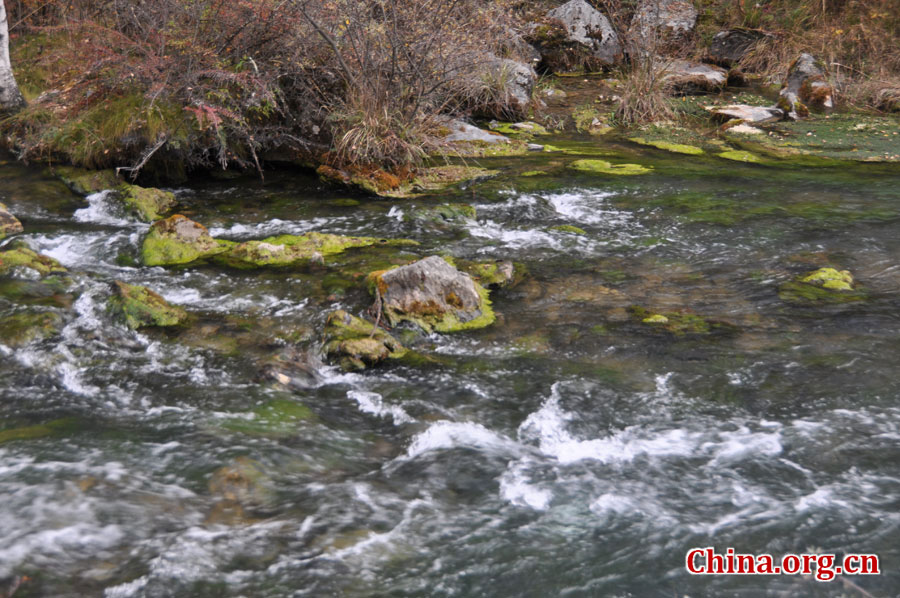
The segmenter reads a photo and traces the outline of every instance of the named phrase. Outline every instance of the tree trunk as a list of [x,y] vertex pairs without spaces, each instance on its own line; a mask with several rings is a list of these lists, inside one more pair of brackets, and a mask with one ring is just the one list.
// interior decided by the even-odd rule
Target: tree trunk
[[4,1],[0,0],[0,112],[11,112],[24,107],[25,101],[18,87],[14,77],[10,61],[9,48],[9,38],[7,16]]

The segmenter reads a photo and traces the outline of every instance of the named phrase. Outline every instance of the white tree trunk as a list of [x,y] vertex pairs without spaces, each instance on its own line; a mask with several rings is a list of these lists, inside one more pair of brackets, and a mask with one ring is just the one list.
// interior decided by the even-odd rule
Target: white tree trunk
[[9,38],[7,16],[4,1],[0,0],[0,112],[14,111],[24,106],[25,101],[16,83],[10,62],[9,47]]

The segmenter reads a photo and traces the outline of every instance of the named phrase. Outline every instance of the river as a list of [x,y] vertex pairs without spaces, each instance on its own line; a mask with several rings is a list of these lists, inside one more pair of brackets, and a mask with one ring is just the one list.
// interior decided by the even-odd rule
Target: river
[[[387,201],[351,196],[303,173],[273,172],[264,184],[253,178],[200,179],[176,190],[180,211],[224,238],[239,240],[312,230],[415,239],[422,244],[382,258],[405,261],[440,253],[462,259],[513,259],[529,272],[518,285],[491,293],[499,321],[484,330],[411,339],[426,360],[350,374],[316,361],[324,317],[337,307],[359,314],[373,301],[350,271],[366,250],[348,253],[344,266],[283,271],[140,267],[135,261],[146,226],[119,213],[105,195],[78,198],[40,169],[7,161],[0,165],[0,199],[23,222],[27,244],[70,269],[73,286],[53,296],[24,299],[8,279],[0,290],[0,317],[26,306],[61,314],[59,334],[14,348],[0,344],[0,578],[28,575],[15,596],[194,597],[370,596],[419,597],[896,596],[900,579],[900,170],[865,164],[827,168],[763,166],[618,147],[654,171],[638,176],[595,175],[564,168],[574,154],[483,160],[501,175],[434,197]],[[825,584],[809,576],[690,576],[684,567],[687,550],[707,546],[747,553],[871,553],[880,556],[881,575],[839,577]],[[185,330],[133,332],[112,318],[105,306],[113,279],[147,286],[199,317]],[[778,294],[785,282],[826,265],[850,271],[867,293],[861,301],[826,304],[791,303]],[[657,313],[692,313],[714,324],[702,333],[673,333],[634,319],[632,305]],[[476,219],[439,225],[414,217],[417,209],[444,202],[473,204]],[[309,384],[283,387],[260,372],[299,358],[319,372]]]

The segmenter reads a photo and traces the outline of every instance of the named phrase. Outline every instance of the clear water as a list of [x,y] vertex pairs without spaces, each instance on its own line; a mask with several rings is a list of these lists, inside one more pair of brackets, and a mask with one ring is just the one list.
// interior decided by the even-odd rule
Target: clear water
[[[41,305],[66,319],[60,335],[19,348],[0,346],[0,431],[26,430],[0,445],[0,576],[29,575],[16,596],[162,597],[167,596],[575,596],[895,596],[900,585],[900,172],[862,166],[842,169],[773,168],[669,157],[647,152],[632,157],[657,167],[653,174],[623,180],[553,171],[542,177],[517,177],[516,172],[546,166],[547,156],[496,164],[504,172],[450,196],[391,202],[348,198],[303,175],[272,175],[265,186],[252,179],[200,182],[178,191],[181,212],[234,240],[311,230],[413,238],[423,243],[403,259],[443,252],[467,259],[514,259],[530,272],[517,287],[493,293],[499,323],[482,331],[420,339],[413,345],[432,362],[349,375],[318,364],[320,379],[308,388],[279,387],[260,373],[292,349],[315,354],[324,317],[335,307],[360,312],[372,303],[359,284],[348,283],[356,254],[323,271],[236,271],[208,267],[173,270],[133,266],[145,226],[119,214],[103,194],[81,200],[38,171],[7,163],[0,167],[0,200],[22,219],[28,244],[68,266],[76,284],[67,296]],[[883,574],[824,583],[801,577],[691,577],[684,569],[685,551],[698,545],[743,552],[878,553]],[[191,330],[132,333],[111,319],[104,305],[114,279],[148,286],[200,316]],[[827,263],[849,269],[871,294],[863,303],[802,307],[778,299],[778,284]],[[628,318],[631,304],[659,311],[687,310],[738,327],[730,333],[705,336],[661,334]],[[478,221],[434,229],[404,216],[439,201],[469,202],[478,209]],[[292,418],[279,413],[301,403],[313,415]],[[0,316],[20,308],[0,293]],[[585,236],[552,229],[562,223],[582,227]]]

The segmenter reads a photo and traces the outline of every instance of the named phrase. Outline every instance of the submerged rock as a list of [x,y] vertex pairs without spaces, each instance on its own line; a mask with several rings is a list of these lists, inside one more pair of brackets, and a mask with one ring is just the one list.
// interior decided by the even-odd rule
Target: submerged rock
[[707,106],[704,108],[711,113],[712,118],[721,122],[726,122],[732,120],[741,120],[747,123],[761,124],[775,122],[782,120],[785,115],[784,111],[777,107],[767,107],[744,105],[740,105],[717,106]]
[[67,273],[66,269],[53,258],[36,253],[24,241],[16,241],[9,248],[0,252],[0,275],[17,276],[27,278],[44,277],[52,274]]
[[743,28],[735,28],[718,32],[713,38],[709,52],[709,59],[722,66],[729,67],[740,60],[760,41],[772,35],[759,30]]
[[486,289],[474,282],[470,276],[459,271],[442,258],[431,256],[408,265],[385,271],[371,273],[370,278],[376,297],[376,307],[380,308],[392,326],[402,322],[410,322],[426,331],[451,332],[485,327],[494,322],[495,318]]
[[181,308],[170,304],[156,293],[146,287],[126,284],[120,281],[114,281],[114,294],[109,301],[110,310],[124,321],[129,328],[135,329],[152,326],[165,327],[183,324],[189,317],[187,312]]
[[543,65],[556,72],[565,72],[577,67],[584,67],[590,70],[615,64],[621,60],[623,51],[619,38],[607,17],[584,0],[572,0],[548,12],[543,22],[532,25],[527,37],[528,41],[537,47],[541,54]]
[[400,239],[383,239],[371,237],[353,237],[322,233],[313,232],[301,235],[282,235],[255,241],[249,241],[236,244],[215,258],[217,262],[236,268],[283,267],[313,263],[323,263],[325,256],[341,253],[347,249],[377,245],[392,246],[417,245],[415,241]]
[[846,270],[838,270],[832,267],[823,267],[783,284],[779,289],[779,297],[787,302],[799,304],[834,303],[845,303],[859,301],[867,299],[867,292],[856,284],[851,273]]
[[206,521],[209,524],[249,524],[255,521],[246,517],[244,510],[267,509],[274,504],[276,497],[273,481],[265,471],[261,463],[246,456],[235,458],[232,463],[213,472],[208,485],[209,493],[218,499]]
[[63,317],[55,311],[42,311],[35,309],[27,309],[4,317],[0,323],[0,343],[13,348],[21,347],[35,341],[51,337],[58,333],[63,323]]
[[176,201],[173,193],[154,188],[147,188],[124,182],[117,177],[114,170],[93,171],[74,167],[57,167],[52,170],[73,192],[85,196],[108,190],[114,191],[114,197],[120,201],[127,210],[140,220],[147,222],[152,222],[161,218],[162,214],[174,207]]
[[327,358],[338,363],[345,370],[362,370],[368,367],[377,365],[388,359],[398,359],[406,355],[407,351],[395,338],[375,324],[354,316],[343,310],[333,311],[328,317],[324,333],[325,342],[323,350]]
[[228,250],[235,243],[213,239],[206,228],[182,215],[177,214],[153,224],[143,240],[141,255],[143,264],[147,266],[162,266],[186,264],[222,253]]
[[718,92],[727,84],[728,74],[724,69],[716,66],[676,59],[668,61],[664,66],[663,80],[672,92],[678,94],[690,94]]
[[809,113],[809,109],[825,111],[830,111],[834,106],[832,86],[826,81],[824,65],[810,54],[804,53],[791,64],[786,78],[779,93],[779,100],[777,106],[783,110],[789,118],[795,120],[807,117]]
[[7,206],[0,202],[0,240],[12,234],[23,232],[23,227],[20,221],[13,215],[9,212]]
[[417,208],[407,215],[406,219],[420,224],[432,226],[439,228],[456,227],[461,227],[475,220],[477,215],[476,210],[473,206],[466,204],[439,204],[441,205]]
[[675,336],[718,334],[728,334],[738,332],[739,328],[732,324],[719,321],[709,320],[701,316],[687,312],[655,312],[639,306],[633,305],[627,309],[633,320],[653,329],[667,332]]

